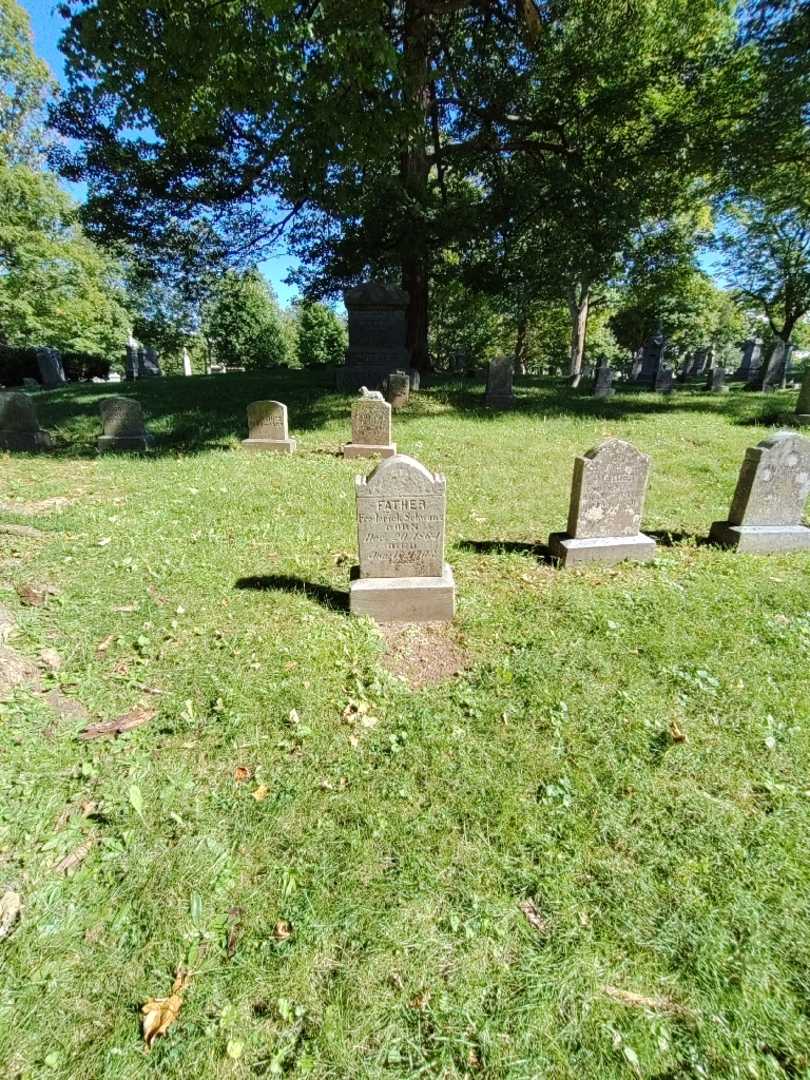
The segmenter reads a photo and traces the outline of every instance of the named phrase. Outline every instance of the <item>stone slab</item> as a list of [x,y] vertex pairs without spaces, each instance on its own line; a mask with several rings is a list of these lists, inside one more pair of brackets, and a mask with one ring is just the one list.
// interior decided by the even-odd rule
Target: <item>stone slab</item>
[[251,452],[261,452],[263,451],[290,454],[295,452],[297,447],[297,441],[293,438],[273,440],[261,439],[250,439],[242,440],[241,444],[244,449]]
[[710,532],[710,540],[726,548],[732,548],[740,552],[764,554],[810,550],[810,528],[802,525],[733,525],[725,521],[713,523]]
[[0,430],[0,450],[6,450],[26,452],[39,452],[53,448],[53,441],[51,435],[46,431],[42,430],[34,432],[23,432]]
[[451,622],[455,614],[455,583],[451,567],[445,562],[442,575],[437,577],[357,578],[350,585],[350,610],[353,615],[370,617],[379,623],[400,622]]
[[648,561],[654,558],[656,553],[656,544],[654,540],[642,533],[635,536],[614,537],[574,538],[566,533],[552,533],[549,538],[549,549],[551,556],[559,561],[560,565],[569,567],[595,562],[610,565],[626,560],[641,561]]
[[376,455],[385,458],[392,457],[397,453],[396,444],[371,444],[349,443],[344,445],[342,450],[344,458],[358,458],[375,456]]
[[97,440],[97,448],[99,453],[110,452],[145,452],[151,450],[152,438],[148,435],[140,436],[100,436]]

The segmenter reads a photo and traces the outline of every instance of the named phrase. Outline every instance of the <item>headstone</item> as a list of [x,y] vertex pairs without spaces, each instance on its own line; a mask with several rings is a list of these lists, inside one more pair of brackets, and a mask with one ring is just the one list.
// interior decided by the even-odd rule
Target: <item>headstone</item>
[[391,374],[386,378],[385,385],[386,399],[395,411],[408,405],[410,390],[410,379],[406,372],[398,371]]
[[651,460],[629,443],[616,439],[609,439],[575,460],[567,532],[550,534],[549,551],[564,567],[589,562],[616,563],[626,559],[645,561],[655,557],[656,541],[640,532],[640,528]]
[[705,374],[710,364],[712,357],[712,351],[711,347],[703,347],[694,351],[688,369],[688,373],[689,377],[699,377]]
[[0,392],[0,449],[36,452],[52,448],[53,441],[49,433],[40,428],[33,401],[27,394],[18,391]]
[[44,347],[36,349],[37,362],[43,386],[47,389],[53,389],[68,383],[58,350]]
[[777,338],[770,357],[762,374],[762,391],[772,391],[784,387],[790,367],[790,355],[792,348],[791,343],[786,343],[781,339]]
[[381,395],[372,396],[368,393],[353,402],[351,415],[352,433],[352,441],[343,447],[343,455],[347,458],[366,457],[376,455],[386,458],[396,455],[396,446],[391,440],[391,420],[392,408],[390,404],[382,399]]
[[130,332],[126,349],[125,374],[125,378],[129,381],[137,379],[140,373],[139,350],[137,342]]
[[187,347],[184,346],[182,352],[183,375],[188,377],[193,375],[191,360]]
[[296,440],[289,437],[287,405],[277,401],[267,400],[254,402],[247,406],[247,414],[249,433],[248,438],[242,441],[242,446],[248,451],[268,451],[289,454],[296,451]]
[[708,374],[706,386],[707,391],[715,393],[727,393],[729,388],[725,384],[726,373],[724,368],[718,366],[712,369]]
[[659,332],[644,345],[637,369],[633,379],[641,384],[652,388],[655,387],[659,372],[663,362],[667,342],[662,333]]
[[379,388],[392,372],[409,369],[410,361],[406,340],[407,329],[406,314],[409,301],[408,293],[397,287],[375,282],[369,282],[345,291],[344,300],[348,316],[348,347],[345,367],[338,372],[338,388],[348,391],[355,391],[363,384]]
[[350,588],[350,609],[353,614],[369,616],[379,622],[414,622],[451,621],[455,611],[455,586],[451,568],[444,560],[446,497],[446,482],[443,476],[433,474],[417,461],[405,455],[396,455],[381,462],[369,476],[356,478],[359,566]]
[[158,360],[156,351],[151,346],[140,350],[139,360],[141,377],[158,377],[162,376],[162,372]]
[[421,378],[420,371],[415,368],[411,368],[409,371],[410,390],[417,392],[420,390]]
[[802,379],[797,405],[795,419],[798,424],[803,425],[810,425],[810,367],[807,368]]
[[487,381],[485,402],[487,406],[495,408],[508,408],[514,404],[513,385],[513,375],[514,365],[513,358],[509,356],[497,356],[490,361],[487,373]]
[[653,390],[658,393],[667,394],[671,394],[673,390],[673,368],[665,364],[660,365],[656,374]]
[[593,396],[599,398],[606,398],[612,396],[615,392],[612,388],[613,371],[607,363],[603,363],[597,368],[593,391]]
[[145,429],[142,407],[138,401],[122,397],[109,397],[101,401],[99,405],[103,432],[97,441],[98,452],[108,452],[147,451],[151,445],[152,437]]
[[727,521],[713,522],[709,538],[722,546],[744,552],[762,553],[785,552],[810,549],[810,529],[801,523],[805,506],[810,490],[810,439],[788,431],[775,434],[747,450],[742,464]]
[[741,360],[740,365],[732,375],[733,379],[749,382],[753,382],[758,379],[762,365],[762,343],[752,339],[748,339],[743,343]]

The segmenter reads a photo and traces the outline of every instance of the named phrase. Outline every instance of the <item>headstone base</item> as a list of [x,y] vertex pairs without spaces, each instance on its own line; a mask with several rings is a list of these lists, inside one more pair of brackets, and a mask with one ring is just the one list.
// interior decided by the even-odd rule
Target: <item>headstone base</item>
[[0,431],[0,450],[8,450],[28,452],[37,452],[52,449],[54,443],[51,436],[46,430],[35,432]]
[[368,457],[377,455],[383,458],[393,457],[396,453],[396,444],[370,444],[350,443],[344,445],[342,450],[344,458],[355,458]]
[[642,533],[626,537],[586,538],[574,538],[566,533],[552,533],[549,538],[549,553],[563,566],[576,566],[595,562],[610,565],[629,560],[644,562],[653,559],[656,553],[656,544],[654,540]]
[[148,436],[100,436],[97,440],[97,448],[99,453],[110,452],[145,452],[151,449],[152,439]]
[[512,396],[503,396],[487,395],[485,399],[485,405],[490,408],[496,408],[500,409],[513,407],[515,404],[515,398]]
[[725,548],[732,548],[744,553],[753,553],[766,554],[810,550],[810,528],[802,525],[732,525],[727,522],[714,522],[711,527],[709,539]]
[[368,616],[380,623],[405,622],[450,622],[455,616],[455,583],[451,567],[446,563],[441,577],[363,578],[356,578],[350,585],[350,610],[353,615]]
[[276,440],[250,439],[242,440],[242,446],[245,450],[253,452],[270,451],[287,454],[295,453],[298,442],[293,438],[288,439]]
[[592,396],[598,399],[605,399],[614,396],[615,390],[611,388],[606,389],[598,389],[594,390]]

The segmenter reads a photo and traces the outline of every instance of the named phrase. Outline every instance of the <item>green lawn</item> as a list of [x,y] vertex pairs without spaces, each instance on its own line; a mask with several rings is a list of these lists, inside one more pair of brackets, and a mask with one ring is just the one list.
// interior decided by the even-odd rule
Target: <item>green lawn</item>
[[[328,377],[292,373],[157,380],[119,388],[79,387],[36,396],[41,420],[64,444],[50,457],[0,456],[0,521],[36,526],[44,540],[0,533],[0,600],[20,625],[10,644],[30,658],[55,648],[64,665],[44,681],[85,705],[93,721],[111,720],[140,705],[158,710],[152,721],[116,739],[78,740],[87,719],[51,711],[40,696],[21,689],[0,711],[0,887],[21,894],[22,917],[0,946],[0,1071],[4,1076],[80,1080],[235,1077],[707,1078],[810,1077],[810,555],[741,556],[700,544],[713,520],[725,517],[744,449],[765,437],[796,395],[619,394],[605,403],[541,382],[519,386],[516,410],[491,416],[480,407],[482,385],[439,384],[394,418],[398,448],[448,476],[448,558],[456,575],[459,614],[448,638],[466,655],[466,671],[440,684],[413,691],[383,665],[384,643],[372,623],[351,619],[344,607],[355,546],[353,464],[333,453],[349,438],[348,401],[326,390]],[[573,457],[610,433],[630,440],[654,459],[644,529],[666,535],[654,564],[563,572],[546,564],[536,546],[565,524]],[[98,400],[119,391],[141,398],[158,442],[151,458],[94,457]],[[287,401],[296,457],[242,454],[246,403],[263,396]],[[138,1012],[146,998],[168,995],[178,964],[193,970],[178,1020],[145,1055]],[[59,590],[45,606],[23,605],[15,587],[49,583]],[[85,857],[70,875],[53,867],[90,837]],[[71,505],[34,514],[32,504],[58,495]],[[539,914],[533,926],[518,906],[530,898]]]

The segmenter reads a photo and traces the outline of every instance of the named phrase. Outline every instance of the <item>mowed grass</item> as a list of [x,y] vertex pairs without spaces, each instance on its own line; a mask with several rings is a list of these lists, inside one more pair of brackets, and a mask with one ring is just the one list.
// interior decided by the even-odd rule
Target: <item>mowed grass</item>
[[[13,646],[29,657],[56,648],[64,667],[47,679],[104,721],[141,705],[159,710],[151,722],[114,740],[79,741],[86,720],[55,715],[37,695],[20,690],[0,711],[0,886],[21,893],[22,919],[0,946],[0,1072],[11,1077],[121,1078],[264,1077],[711,1078],[810,1077],[810,555],[742,556],[698,543],[714,519],[725,518],[742,455],[794,407],[794,395],[620,394],[605,403],[539,381],[519,387],[515,411],[488,415],[480,406],[481,384],[437,383],[394,419],[398,448],[448,476],[448,552],[459,590],[453,638],[467,653],[468,669],[453,680],[414,692],[382,666],[383,642],[372,623],[350,618],[344,606],[355,545],[353,477],[359,468],[332,453],[349,437],[349,402],[328,390],[328,372],[161,379],[120,388],[81,387],[37,396],[41,419],[64,443],[52,457],[0,457],[1,520],[37,526],[46,540],[0,535],[0,599],[20,624]],[[654,459],[644,528],[668,533],[654,564],[558,571],[534,547],[565,525],[573,457],[609,434],[629,439]],[[98,400],[117,391],[140,397],[158,439],[154,457],[93,457]],[[246,403],[265,396],[287,401],[300,452],[292,458],[240,452]],[[177,1023],[144,1054],[138,1010],[147,998],[168,995],[178,965],[193,971]],[[21,606],[16,585],[52,583],[60,594],[42,608]],[[94,846],[70,876],[52,868],[90,837]],[[32,517],[24,504],[59,495],[73,500],[67,508]],[[540,916],[535,927],[518,907],[530,898]],[[348,703],[368,703],[366,716],[343,717]]]

